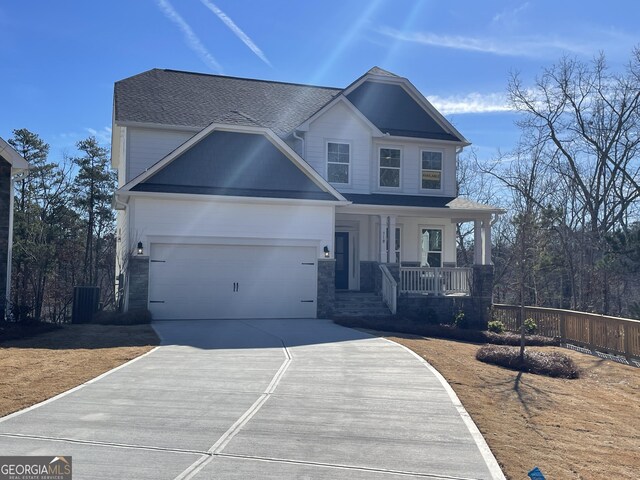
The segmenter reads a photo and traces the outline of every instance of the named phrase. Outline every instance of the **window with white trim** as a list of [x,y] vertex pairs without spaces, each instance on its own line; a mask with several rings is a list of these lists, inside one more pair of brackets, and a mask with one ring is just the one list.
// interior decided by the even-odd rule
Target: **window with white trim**
[[442,243],[443,233],[442,229],[432,228],[421,228],[420,251],[420,262],[422,267],[442,267],[443,241]]
[[391,148],[379,148],[379,187],[387,187],[396,188],[400,187],[401,149]]
[[346,143],[332,142],[327,142],[327,180],[331,183],[349,184],[350,149],[350,144]]
[[421,189],[438,190],[442,189],[442,152],[432,151],[425,151],[427,150],[421,152]]

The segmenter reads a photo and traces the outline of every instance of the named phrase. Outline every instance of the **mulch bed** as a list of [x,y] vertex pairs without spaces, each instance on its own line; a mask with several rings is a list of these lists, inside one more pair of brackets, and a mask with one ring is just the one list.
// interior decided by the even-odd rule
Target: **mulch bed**
[[559,352],[543,352],[539,351],[525,350],[523,364],[520,360],[520,350],[518,347],[489,345],[485,345],[478,350],[476,354],[476,359],[483,362],[501,366],[509,369],[553,377],[572,379],[579,378],[579,369],[573,360],[566,354]]
[[[385,317],[380,318],[364,317],[339,317],[333,319],[334,322],[347,327],[369,329],[381,331],[397,332],[436,338],[443,338],[483,344],[487,343],[499,345],[509,345],[516,346],[520,344],[520,335],[511,332],[497,333],[479,330],[457,328],[449,325],[431,324],[403,318]],[[559,343],[557,339],[535,335],[526,335],[526,346],[557,346]]]

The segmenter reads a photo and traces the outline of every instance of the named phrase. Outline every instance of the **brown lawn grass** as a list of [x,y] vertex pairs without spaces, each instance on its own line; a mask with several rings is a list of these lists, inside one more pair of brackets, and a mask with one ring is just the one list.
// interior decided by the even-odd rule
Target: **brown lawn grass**
[[118,326],[88,325],[68,325],[61,329],[24,339],[7,341],[0,343],[0,417],[42,401],[83,383],[152,349],[159,341],[150,325]]
[[569,355],[581,369],[580,379],[570,380],[525,374],[477,361],[475,355],[479,345],[440,339],[424,339],[405,334],[387,337],[410,348],[424,358],[446,378],[481,431],[507,477],[516,480],[528,478],[527,474],[535,465],[539,467],[547,479],[640,479],[640,369],[581,353],[555,347],[532,347],[533,350],[560,351]]

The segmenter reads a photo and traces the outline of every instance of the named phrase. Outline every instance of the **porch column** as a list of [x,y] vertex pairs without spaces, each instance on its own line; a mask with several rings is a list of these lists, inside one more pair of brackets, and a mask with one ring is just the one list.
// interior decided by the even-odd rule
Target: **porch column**
[[380,263],[388,263],[388,247],[387,243],[386,232],[388,224],[388,217],[384,215],[380,215]]
[[388,234],[388,259],[389,263],[395,263],[395,239],[396,219],[396,215],[389,215]]
[[491,220],[489,219],[482,222],[483,227],[482,228],[484,249],[483,256],[483,265],[492,265],[492,260],[491,258],[492,254],[491,247],[492,249],[491,240]]
[[483,240],[481,220],[474,220],[474,265],[481,265],[483,258],[483,248],[482,242]]

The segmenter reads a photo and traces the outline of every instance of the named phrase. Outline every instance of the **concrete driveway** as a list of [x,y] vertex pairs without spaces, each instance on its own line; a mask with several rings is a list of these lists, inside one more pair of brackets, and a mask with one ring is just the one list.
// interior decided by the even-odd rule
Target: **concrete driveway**
[[475,479],[504,478],[478,431],[434,370],[402,346],[321,320],[167,321],[153,324],[162,339],[162,346],[133,362],[54,400],[0,420],[0,455],[52,455],[73,457],[74,479],[288,479],[385,479],[402,478]]

